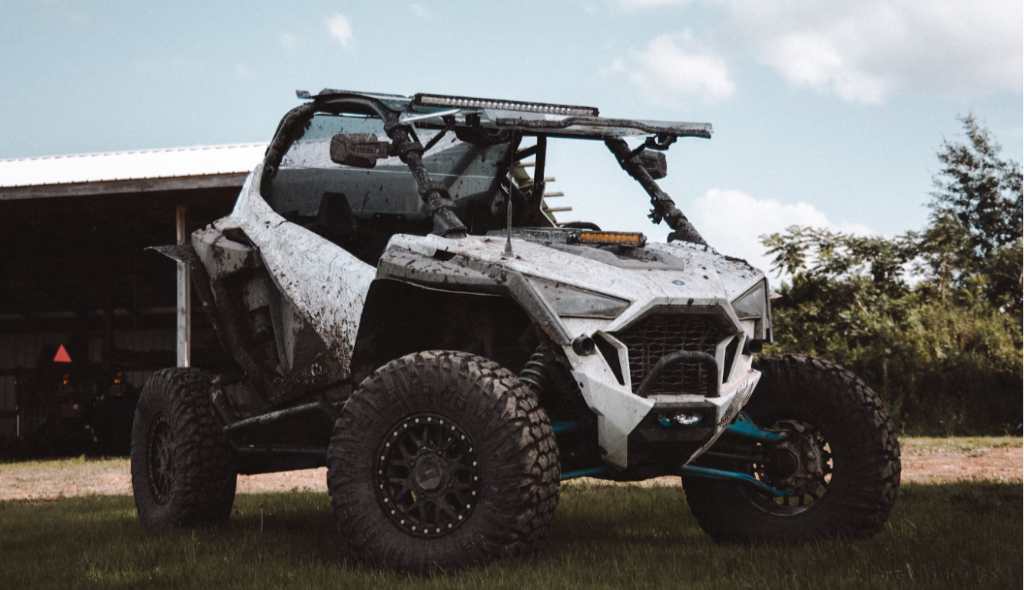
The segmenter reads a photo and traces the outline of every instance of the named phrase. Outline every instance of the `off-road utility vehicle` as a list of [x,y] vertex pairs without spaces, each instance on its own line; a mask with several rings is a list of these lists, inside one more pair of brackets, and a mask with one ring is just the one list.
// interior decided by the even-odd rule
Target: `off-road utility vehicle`
[[[149,530],[224,521],[231,512],[237,474],[328,466],[327,483],[340,536],[350,553],[379,565],[417,571],[457,568],[527,551],[546,534],[557,504],[560,481],[583,476],[625,481],[680,474],[688,502],[702,528],[719,540],[787,540],[871,534],[883,525],[896,497],[900,474],[898,441],[877,396],[858,378],[834,364],[802,357],[754,358],[773,333],[765,274],[710,247],[655,181],[667,174],[664,153],[679,137],[710,138],[709,124],[602,118],[592,107],[423,94],[400,96],[324,89],[284,115],[260,165],[249,175],[232,214],[192,233],[190,244],[160,250],[192,267],[193,287],[236,367],[213,374],[189,367],[156,372],[141,394],[133,429],[132,477],[139,518]],[[650,197],[652,220],[672,227],[667,243],[648,242],[640,233],[605,231],[590,222],[557,223],[545,197],[547,143],[553,139],[600,140]]]

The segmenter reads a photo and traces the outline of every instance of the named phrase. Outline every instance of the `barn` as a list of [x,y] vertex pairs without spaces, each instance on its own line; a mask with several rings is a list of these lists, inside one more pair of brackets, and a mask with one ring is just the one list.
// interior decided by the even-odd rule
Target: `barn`
[[[265,144],[232,144],[0,160],[0,354],[0,453],[79,452],[93,448],[111,452],[123,451],[127,443],[130,410],[147,375],[155,369],[189,362],[188,350],[197,364],[216,365],[222,358],[213,333],[202,314],[191,315],[189,308],[178,309],[177,291],[187,284],[187,271],[146,247],[171,243],[228,212],[247,174],[263,155]],[[176,339],[188,338],[191,347],[176,347]]]

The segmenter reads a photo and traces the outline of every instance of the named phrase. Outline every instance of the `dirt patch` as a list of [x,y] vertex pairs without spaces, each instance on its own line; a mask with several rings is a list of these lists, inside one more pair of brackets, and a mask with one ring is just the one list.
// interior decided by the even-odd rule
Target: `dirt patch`
[[[903,442],[903,482],[932,484],[958,481],[983,480],[1013,482],[1022,482],[1022,449],[1020,439],[1007,438],[991,439],[908,439]],[[86,495],[126,495],[131,493],[128,461],[124,459],[108,459],[94,460],[73,459],[65,460],[0,463],[0,501],[20,499],[48,499]],[[322,468],[281,473],[239,477],[238,490],[242,494],[296,491],[313,491],[326,492],[326,470]],[[665,477],[648,481],[649,485],[678,485],[678,478]],[[583,479],[578,481],[590,483],[605,483],[598,480]]]
[[1022,447],[1003,447],[969,451],[961,454],[945,453],[934,453],[912,454],[905,457],[903,468],[903,481],[921,483],[937,483],[968,480],[990,480],[1010,482],[1022,480]]
[[[111,459],[91,460],[73,459],[69,460],[39,461],[0,464],[0,501],[18,499],[49,499],[88,495],[131,495],[131,483],[128,459]],[[326,491],[326,468],[238,477],[238,493],[256,493],[298,491]]]

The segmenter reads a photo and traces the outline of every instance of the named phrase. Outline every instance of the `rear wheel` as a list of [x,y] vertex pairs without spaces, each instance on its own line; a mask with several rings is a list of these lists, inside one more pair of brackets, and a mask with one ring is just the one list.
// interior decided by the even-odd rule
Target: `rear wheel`
[[232,453],[210,400],[210,376],[204,372],[190,367],[157,371],[148,379],[137,404],[132,428],[131,469],[133,493],[140,521],[147,530],[162,530],[177,527],[218,523],[228,520],[235,495],[236,475],[232,463]]
[[545,536],[558,501],[559,465],[556,443],[547,417],[530,390],[509,371],[484,358],[463,352],[432,351],[408,355],[387,364],[365,380],[345,405],[337,421],[328,454],[328,484],[339,531],[351,551],[360,558],[387,567],[419,572],[456,569],[526,552]]
[[865,536],[877,532],[885,522],[895,501],[900,479],[900,453],[895,431],[875,392],[850,372],[829,362],[798,356],[758,359],[757,366],[763,376],[745,412],[759,426],[786,434],[785,442],[765,444],[753,450],[757,460],[698,461],[704,465],[748,473],[767,486],[787,493],[777,497],[754,487],[730,481],[705,479],[691,476],[682,478],[688,503],[702,528],[716,539],[740,541],[763,540],[797,541],[832,536]]

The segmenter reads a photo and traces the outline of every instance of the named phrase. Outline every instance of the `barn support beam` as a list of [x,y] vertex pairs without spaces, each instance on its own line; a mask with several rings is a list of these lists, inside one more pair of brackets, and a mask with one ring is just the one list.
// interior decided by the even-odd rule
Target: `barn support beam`
[[[178,367],[191,367],[191,306],[190,269],[184,261],[177,261],[177,305],[176,355]],[[187,224],[187,208],[182,205],[177,205],[175,213],[176,239],[177,245],[185,245],[188,239]]]

